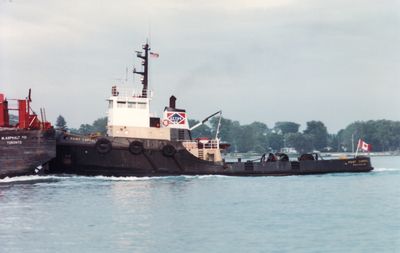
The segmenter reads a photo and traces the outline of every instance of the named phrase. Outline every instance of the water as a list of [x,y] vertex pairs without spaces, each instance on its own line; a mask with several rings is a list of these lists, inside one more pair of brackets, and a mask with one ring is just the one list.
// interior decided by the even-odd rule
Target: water
[[400,157],[378,157],[371,159],[376,171],[371,173],[355,174],[336,174],[277,177],[262,177],[187,176],[159,178],[131,178],[47,176],[43,177],[33,176],[0,180],[0,252],[150,252],[351,252],[400,252]]

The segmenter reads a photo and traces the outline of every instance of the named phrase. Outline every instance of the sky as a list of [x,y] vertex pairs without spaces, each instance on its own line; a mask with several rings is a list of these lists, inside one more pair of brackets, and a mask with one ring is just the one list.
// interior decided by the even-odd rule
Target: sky
[[329,132],[334,133],[357,120],[375,120],[379,119],[400,120],[400,0],[216,0],[212,1],[184,0],[117,0],[113,1],[89,0],[0,0],[0,93],[5,93],[8,98],[22,98],[27,95],[28,89],[32,87],[33,109],[45,107],[48,119],[54,123],[59,114],[64,116],[69,127],[78,127],[83,123],[91,123],[97,118],[106,116],[106,100],[110,95],[112,85],[119,84],[129,71],[127,86],[139,87],[139,78],[132,78],[132,66],[141,67],[135,56],[134,50],[139,50],[147,38],[153,51],[161,56],[150,61],[150,88],[155,93],[150,109],[160,117],[171,95],[177,96],[177,107],[186,109],[190,118],[200,120],[221,109],[224,117],[246,124],[256,121],[265,122],[270,129],[278,121],[293,121],[301,124],[304,130],[306,121],[319,120],[324,122]]

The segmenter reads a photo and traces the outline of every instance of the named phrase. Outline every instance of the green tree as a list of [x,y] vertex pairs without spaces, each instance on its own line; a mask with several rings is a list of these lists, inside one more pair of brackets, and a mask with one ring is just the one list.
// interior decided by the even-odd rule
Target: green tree
[[380,120],[370,120],[368,121],[357,121],[350,124],[341,132],[339,137],[343,147],[348,150],[351,150],[352,138],[353,135],[354,144],[356,147],[358,139],[362,139],[368,143],[372,145],[373,151],[392,151],[400,149],[400,121]]
[[92,125],[93,131],[94,132],[101,133],[99,134],[105,135],[107,131],[107,117],[103,117],[94,121]]
[[284,139],[283,135],[272,132],[271,132],[266,135],[267,140],[267,146],[269,147],[270,151],[275,152],[279,151],[283,146],[284,144]]
[[311,152],[313,149],[312,141],[314,137],[308,134],[294,133],[290,133],[286,135],[286,142],[287,146],[295,148],[299,153],[304,153]]
[[[212,138],[211,130],[209,126],[205,124],[203,124],[196,128],[191,132],[192,136],[192,138],[205,137]],[[199,123],[201,121],[190,119],[189,120],[189,126],[192,127]]]
[[290,133],[297,133],[299,129],[300,126],[301,125],[294,122],[290,122],[284,121],[282,122],[276,122],[274,128],[274,130],[278,133],[282,134],[283,135]]
[[[240,123],[238,121],[234,121],[222,117],[221,120],[221,125],[219,134],[219,138],[223,141],[225,141],[231,144],[231,147],[228,149],[235,151],[239,149],[238,137],[241,133]],[[215,136],[219,120],[219,117],[215,117],[210,120],[212,137],[213,136]]]
[[69,128],[68,131],[72,134],[76,134],[77,135],[81,134],[79,130],[80,129],[73,128]]
[[56,128],[62,130],[67,130],[67,123],[65,119],[62,115],[60,115],[57,117],[56,124]]
[[92,133],[95,132],[93,126],[89,124],[81,124],[78,130],[80,134],[87,135]]
[[268,150],[267,135],[270,132],[266,124],[259,122],[253,122],[252,124],[246,125],[240,127],[240,135],[237,136],[237,143],[239,152],[243,152],[254,151],[258,153],[264,153]]
[[328,138],[328,134],[327,129],[323,122],[319,121],[310,121],[306,123],[308,127],[304,130],[304,134],[309,135],[311,138],[311,142],[314,149],[321,150],[327,147]]
[[339,151],[339,139],[338,134],[328,134],[328,140],[327,142],[328,150],[325,151],[332,151],[334,152]]

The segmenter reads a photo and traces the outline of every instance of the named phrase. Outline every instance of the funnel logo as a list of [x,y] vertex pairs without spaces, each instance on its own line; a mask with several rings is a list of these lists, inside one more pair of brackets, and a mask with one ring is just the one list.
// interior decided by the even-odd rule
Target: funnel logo
[[173,112],[175,113],[167,113],[167,117],[170,123],[173,124],[178,124],[183,125],[185,124],[186,114],[184,113],[179,113]]

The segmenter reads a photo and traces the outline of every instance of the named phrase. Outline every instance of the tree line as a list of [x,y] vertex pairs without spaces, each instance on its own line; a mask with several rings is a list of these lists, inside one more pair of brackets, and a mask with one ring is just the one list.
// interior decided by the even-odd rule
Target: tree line
[[[233,152],[255,152],[260,153],[280,151],[283,147],[290,148],[294,148],[297,152],[302,153],[317,151],[340,152],[349,152],[355,149],[357,144],[358,139],[362,139],[373,146],[373,151],[396,151],[400,150],[400,121],[382,120],[357,121],[350,124],[345,128],[333,134],[328,133],[326,126],[323,122],[314,120],[307,122],[304,131],[299,130],[301,125],[295,122],[286,121],[276,122],[274,126],[270,128],[264,123],[256,121],[250,124],[241,125],[238,121],[225,118],[221,118],[221,125],[218,136],[223,141],[231,144],[228,151]],[[65,119],[61,115],[57,118],[56,127],[60,129],[67,129],[74,134],[86,134],[98,133],[104,135],[106,131],[107,117],[97,119],[91,124],[81,124],[78,129],[68,129]],[[212,118],[209,124],[204,124],[200,126],[192,131],[192,138],[202,137],[215,138],[219,122],[219,118]],[[189,125],[192,126],[200,122],[197,120],[189,120]]]
[[83,135],[87,135],[97,133],[95,134],[105,135],[107,131],[107,117],[103,117],[96,120],[91,124],[81,124],[79,128],[68,128],[67,123],[65,119],[61,114],[57,118],[55,128],[67,131],[73,134]]

